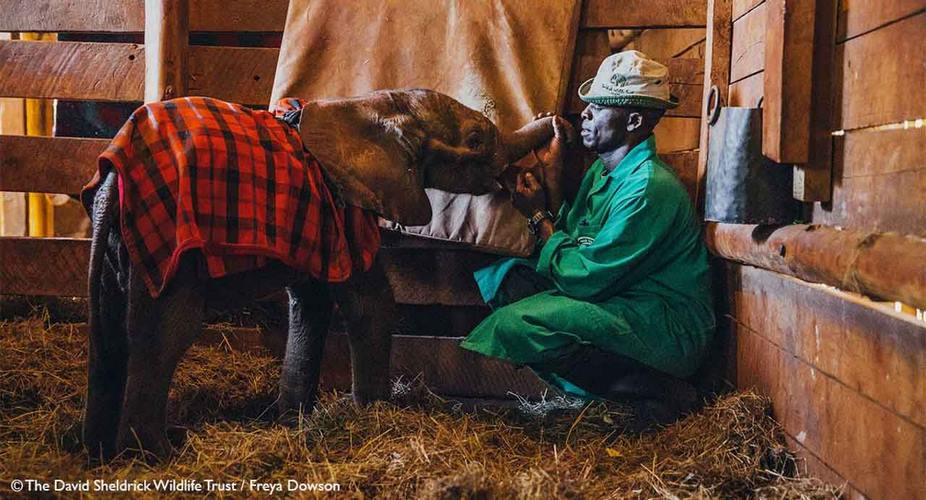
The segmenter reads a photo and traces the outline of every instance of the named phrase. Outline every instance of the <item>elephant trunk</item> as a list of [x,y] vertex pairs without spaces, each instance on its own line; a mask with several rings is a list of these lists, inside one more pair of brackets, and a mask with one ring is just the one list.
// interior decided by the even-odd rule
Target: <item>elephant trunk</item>
[[519,129],[502,137],[502,154],[506,163],[511,163],[516,161],[523,157],[536,148],[542,145],[551,139],[554,134],[553,121],[554,117],[545,117],[540,119],[532,121]]

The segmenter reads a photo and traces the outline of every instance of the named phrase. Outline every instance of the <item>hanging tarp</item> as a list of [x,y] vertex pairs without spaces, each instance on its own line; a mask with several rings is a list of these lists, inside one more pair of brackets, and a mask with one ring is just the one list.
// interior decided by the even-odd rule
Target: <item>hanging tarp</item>
[[[275,80],[271,102],[290,96],[310,99],[353,96],[379,89],[420,87],[438,90],[485,114],[503,130],[514,130],[530,120],[537,112],[562,110],[578,19],[579,0],[370,0],[346,2],[338,0],[291,0]],[[434,214],[430,225],[399,228],[408,233],[463,242],[491,251],[528,254],[534,246],[523,217],[515,211],[504,195],[456,195],[431,189],[427,190]]]

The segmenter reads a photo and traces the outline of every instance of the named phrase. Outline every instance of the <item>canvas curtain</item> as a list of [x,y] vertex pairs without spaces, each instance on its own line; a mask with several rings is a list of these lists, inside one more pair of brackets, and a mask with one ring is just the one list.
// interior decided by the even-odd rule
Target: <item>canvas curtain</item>
[[[572,55],[579,5],[579,0],[367,0],[346,2],[341,0],[291,0],[273,88],[272,103],[283,97],[319,98],[348,97],[379,89],[420,87],[438,90],[485,114],[503,130],[513,130],[525,124],[539,111],[561,111]],[[462,242],[495,253],[528,254],[534,246],[523,218],[502,194],[475,196],[428,189],[434,215],[428,226],[400,227],[391,222],[386,225],[416,235]]]

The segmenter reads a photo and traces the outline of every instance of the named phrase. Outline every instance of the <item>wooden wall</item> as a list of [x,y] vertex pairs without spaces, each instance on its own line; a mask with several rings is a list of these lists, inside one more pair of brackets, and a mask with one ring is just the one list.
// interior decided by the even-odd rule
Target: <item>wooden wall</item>
[[601,61],[615,51],[635,49],[644,53],[669,67],[672,93],[680,98],[680,105],[667,113],[656,129],[657,148],[662,158],[674,168],[693,197],[696,191],[697,173],[697,155],[702,105],[706,6],[706,0],[690,1],[666,0],[652,1],[600,0],[584,2],[583,13],[566,101],[566,113],[575,119],[585,106],[577,94],[578,87],[586,80],[594,76]]
[[[734,335],[730,353],[735,362],[731,377],[740,388],[754,386],[772,397],[777,418],[782,422],[793,448],[806,458],[811,471],[836,483],[847,482],[849,495],[876,498],[925,498],[926,486],[926,324],[910,315],[894,313],[891,307],[824,286],[810,284],[769,271],[730,263],[726,265],[727,290],[721,299],[730,302],[722,323]],[[832,172],[832,201],[812,204],[811,222],[864,231],[895,231],[903,234],[926,235],[926,100],[915,97],[915,90],[926,86],[926,65],[921,42],[926,36],[926,1],[833,0],[816,2],[818,9],[829,4],[835,9],[834,50],[831,76],[814,67],[814,78],[832,78],[832,93],[824,97],[833,114],[829,117]],[[769,0],[731,0],[732,20],[728,92],[730,106],[754,106],[765,90],[765,30]]]

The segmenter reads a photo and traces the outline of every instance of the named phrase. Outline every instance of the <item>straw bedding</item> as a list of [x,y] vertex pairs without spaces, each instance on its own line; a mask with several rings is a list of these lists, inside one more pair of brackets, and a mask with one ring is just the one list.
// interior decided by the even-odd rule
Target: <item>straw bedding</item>
[[724,396],[708,403],[704,409],[665,429],[634,436],[622,432],[631,417],[618,405],[588,404],[557,397],[539,401],[517,401],[506,406],[470,405],[436,396],[414,381],[395,381],[393,400],[357,409],[343,393],[324,393],[316,411],[298,424],[278,424],[273,404],[280,362],[272,357],[198,346],[191,349],[177,373],[171,395],[168,423],[183,427],[170,432],[176,449],[172,457],[152,463],[124,456],[104,466],[91,465],[79,444],[81,411],[85,380],[86,338],[72,325],[47,326],[42,319],[0,323],[0,492],[7,491],[9,478],[116,479],[211,479],[221,481],[297,479],[303,481],[340,483],[342,495],[439,498],[552,497],[597,498],[657,497],[676,498],[832,498],[839,495],[839,489],[800,474],[800,465],[784,447],[781,430],[769,415],[769,401],[749,392]]

